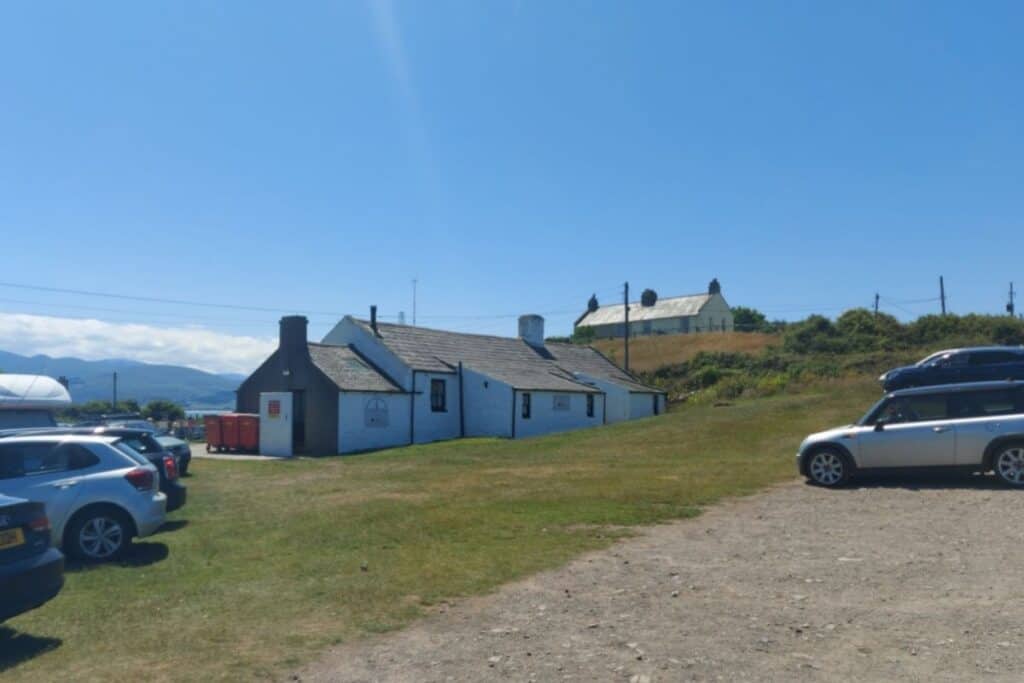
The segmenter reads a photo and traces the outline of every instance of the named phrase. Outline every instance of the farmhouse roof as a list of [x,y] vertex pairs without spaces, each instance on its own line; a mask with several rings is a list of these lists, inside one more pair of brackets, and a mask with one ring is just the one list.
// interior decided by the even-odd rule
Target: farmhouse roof
[[661,389],[653,388],[642,383],[629,373],[615,364],[601,353],[592,347],[563,343],[548,343],[547,347],[558,365],[573,373],[580,373],[593,377],[613,382],[626,388],[633,393],[664,393]]
[[[383,323],[378,323],[376,337],[413,370],[436,372],[455,372],[460,362],[466,367],[522,390],[600,393],[600,390],[575,378],[571,370],[562,366],[546,348],[534,348],[520,338],[503,337],[445,331],[421,327]],[[371,324],[364,320],[352,319],[372,335]]]
[[[629,307],[629,314],[630,322],[638,321],[695,316],[715,295],[705,293],[693,295],[688,295],[658,299],[653,306],[644,306],[639,302],[630,302]],[[614,324],[621,324],[625,322],[625,307],[622,303],[600,306],[597,310],[585,313],[577,322],[577,326],[592,326]]]
[[340,390],[378,392],[402,392],[401,388],[393,381],[350,346],[320,344],[312,342],[308,344],[310,358],[314,365],[324,373]]

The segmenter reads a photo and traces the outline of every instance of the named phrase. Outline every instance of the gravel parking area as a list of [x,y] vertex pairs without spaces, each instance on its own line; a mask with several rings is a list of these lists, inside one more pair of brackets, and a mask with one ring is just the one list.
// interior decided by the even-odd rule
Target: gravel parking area
[[698,518],[646,529],[640,535],[484,597],[456,601],[403,631],[345,644],[291,678],[306,681],[361,681],[598,680],[623,681],[734,680],[1020,680],[1024,666],[1024,542],[1024,491],[1004,490],[989,477],[915,478],[869,482],[834,492],[792,482],[755,496],[715,506]]

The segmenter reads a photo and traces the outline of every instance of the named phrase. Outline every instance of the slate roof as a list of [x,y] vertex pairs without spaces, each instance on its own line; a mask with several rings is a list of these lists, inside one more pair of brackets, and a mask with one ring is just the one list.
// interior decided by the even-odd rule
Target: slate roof
[[[653,306],[645,307],[639,302],[630,302],[629,307],[630,322],[638,321],[695,316],[714,295],[705,293],[701,294],[664,298],[657,300]],[[577,321],[577,326],[592,326],[624,323],[624,316],[625,308],[623,304],[612,304],[599,307],[596,311],[588,312]]]
[[335,383],[340,390],[380,392],[402,392],[401,388],[382,372],[349,346],[331,345],[309,342],[308,346],[311,360],[325,375]]
[[[520,390],[557,391],[600,393],[599,389],[574,377],[574,372],[582,371],[626,385],[632,390],[652,391],[621,370],[593,349],[578,347],[582,352],[573,350],[553,351],[556,347],[572,346],[561,344],[550,344],[538,350],[519,338],[462,333],[378,322],[378,338],[407,365],[415,370],[435,372],[456,372],[460,360],[465,368],[480,372]],[[352,319],[371,334],[370,324],[364,320]]]
[[633,393],[664,393],[663,390],[645,385],[638,381],[635,377],[616,365],[612,361],[595,349],[591,347],[562,343],[549,343],[545,344],[557,364],[572,373],[580,373],[601,379],[611,381],[627,388]]

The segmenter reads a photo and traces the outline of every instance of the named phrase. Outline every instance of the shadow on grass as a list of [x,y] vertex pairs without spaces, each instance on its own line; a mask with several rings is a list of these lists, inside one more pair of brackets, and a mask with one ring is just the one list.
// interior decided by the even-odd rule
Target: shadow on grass
[[7,627],[0,626],[0,673],[31,659],[43,653],[57,648],[62,645],[62,640],[43,636],[36,636]]
[[[124,567],[143,567],[155,564],[167,558],[169,554],[169,548],[164,543],[144,542],[132,544],[122,559],[112,563]],[[65,566],[65,573],[74,573],[84,570],[104,566],[104,564],[93,564],[67,559]]]
[[844,489],[851,490],[866,488],[901,488],[909,491],[949,489],[970,489],[1004,491],[1011,492],[1012,488],[999,481],[994,475],[969,473],[954,471],[927,471],[898,470],[891,472],[874,472],[858,474]]
[[189,520],[185,519],[183,520],[168,520],[159,528],[157,533],[164,533],[176,531],[185,527],[189,524]]

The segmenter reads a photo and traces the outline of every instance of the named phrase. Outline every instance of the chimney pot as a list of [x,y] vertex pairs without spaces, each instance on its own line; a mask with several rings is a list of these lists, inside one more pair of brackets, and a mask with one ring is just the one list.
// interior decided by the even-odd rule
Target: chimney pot
[[377,324],[377,305],[370,305],[370,322],[371,328],[374,334],[379,336]]

